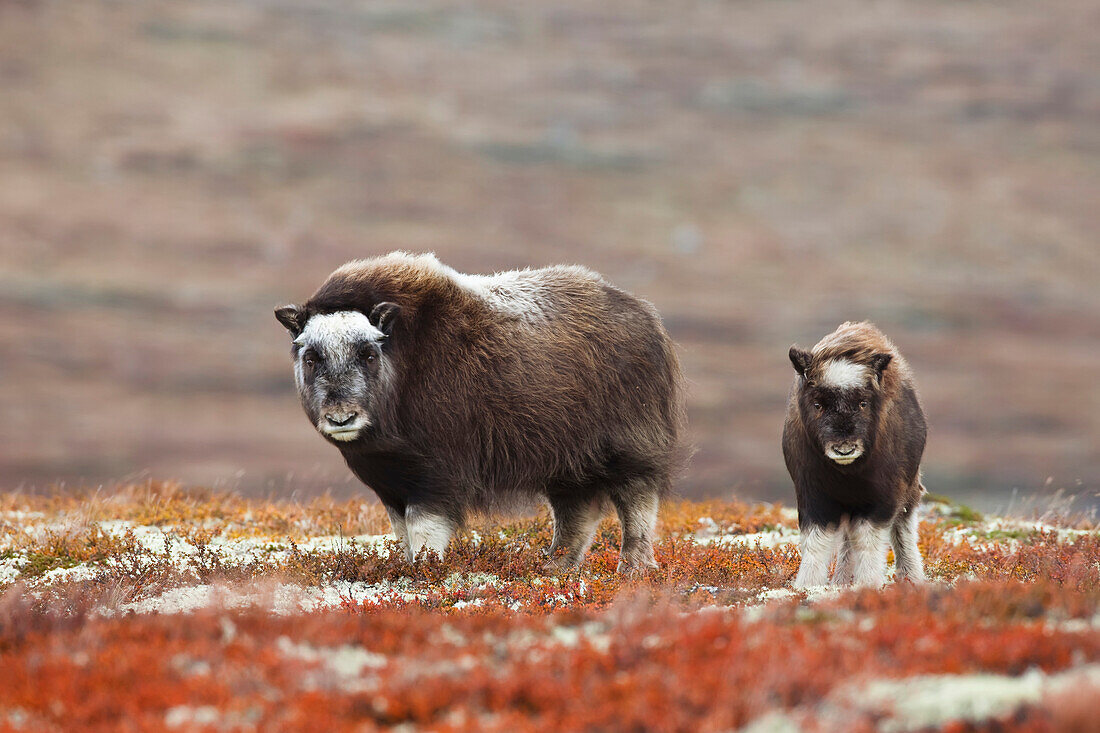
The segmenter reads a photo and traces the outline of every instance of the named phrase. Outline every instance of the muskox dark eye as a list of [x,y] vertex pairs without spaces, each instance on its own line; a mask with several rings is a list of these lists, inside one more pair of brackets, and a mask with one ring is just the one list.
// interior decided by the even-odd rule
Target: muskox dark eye
[[376,359],[376,355],[372,352],[366,354],[365,358],[368,363],[373,363]]
[[815,402],[813,405],[814,409],[819,412],[822,411],[823,407],[820,403]]
[[859,408],[862,410],[867,408],[869,402],[865,401],[861,401],[859,404]]

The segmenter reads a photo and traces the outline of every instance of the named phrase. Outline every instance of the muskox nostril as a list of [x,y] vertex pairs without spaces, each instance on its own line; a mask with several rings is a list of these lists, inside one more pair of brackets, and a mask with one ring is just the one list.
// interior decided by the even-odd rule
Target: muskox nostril
[[834,449],[835,452],[840,455],[849,455],[855,451],[855,447],[851,445],[846,446],[836,446]]
[[325,416],[326,420],[334,427],[339,427],[346,426],[356,418],[357,413],[353,412],[347,413],[326,413]]

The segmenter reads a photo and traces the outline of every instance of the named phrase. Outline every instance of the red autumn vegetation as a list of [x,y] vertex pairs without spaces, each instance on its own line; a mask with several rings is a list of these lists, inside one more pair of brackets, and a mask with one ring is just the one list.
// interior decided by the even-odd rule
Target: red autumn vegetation
[[[732,731],[770,713],[804,729],[873,730],[890,711],[843,702],[877,680],[983,673],[1019,680],[1035,674],[1067,682],[978,719],[960,718],[941,727],[953,730],[1064,730],[1091,720],[1078,702],[1100,691],[1092,665],[1100,664],[1100,540],[1095,532],[1043,526],[1007,532],[950,511],[930,512],[921,532],[932,584],[812,596],[782,590],[798,566],[797,545],[764,546],[767,532],[790,532],[793,518],[779,507],[730,502],[670,503],[663,515],[657,554],[661,569],[633,582],[615,576],[617,526],[606,522],[582,571],[556,580],[539,575],[540,552],[549,542],[547,517],[505,523],[479,522],[441,557],[423,557],[410,566],[399,553],[355,543],[330,551],[295,549],[270,566],[217,564],[207,556],[205,578],[183,565],[143,566],[140,546],[85,533],[33,546],[29,531],[18,537],[22,554],[80,553],[81,538],[98,537],[98,552],[83,555],[92,567],[110,553],[134,555],[132,562],[104,566],[86,580],[45,585],[30,567],[0,595],[0,730],[376,730],[398,726],[444,731],[634,730]],[[311,533],[380,531],[371,505],[318,502],[315,506],[257,502],[154,484],[128,489],[127,499],[4,497],[0,512],[9,547],[15,547],[14,511],[41,512],[38,522],[72,514],[82,507],[88,522],[125,518],[167,528],[200,543],[224,531],[235,535],[284,533],[304,548]],[[272,611],[270,604],[231,605],[233,588],[269,585],[390,584],[396,592],[317,611]],[[182,614],[125,612],[122,604],[196,581],[221,584],[228,600]],[[747,542],[702,542],[707,532],[727,537],[763,532]]]

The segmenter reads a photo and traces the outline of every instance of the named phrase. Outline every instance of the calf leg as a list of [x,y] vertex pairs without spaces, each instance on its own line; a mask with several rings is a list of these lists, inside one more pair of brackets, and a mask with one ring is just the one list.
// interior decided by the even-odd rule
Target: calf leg
[[916,583],[924,582],[925,578],[922,558],[917,544],[919,519],[917,509],[913,507],[900,515],[895,519],[891,527],[890,540],[895,554],[896,580],[907,579]]
[[840,545],[844,538],[844,531],[836,526],[825,526],[810,524],[802,528],[799,544],[802,557],[798,572],[792,584],[795,589],[826,584],[829,580],[829,566],[837,552]]
[[395,536],[402,545],[407,559],[411,562],[413,558],[411,550],[405,515],[404,511],[396,507],[387,504],[385,507]]
[[550,558],[545,568],[552,572],[557,572],[572,569],[580,566],[591,543],[603,513],[603,501],[597,497],[587,497],[580,499],[559,495],[549,497],[553,518],[553,539],[549,550]]
[[648,568],[658,568],[653,551],[653,540],[655,536],[659,502],[659,491],[645,482],[637,482],[624,490],[612,492],[611,497],[620,522],[622,539],[618,572],[632,573]]
[[833,585],[851,585],[853,581],[853,556],[852,539],[850,535],[850,528],[844,526],[841,538],[838,544],[838,550],[836,564],[831,580]]
[[405,521],[411,558],[415,558],[422,548],[428,548],[435,551],[441,558],[456,528],[456,522],[441,512],[417,505],[411,505],[405,511]]
[[866,520],[857,520],[851,523],[849,534],[852,556],[852,572],[854,585],[858,587],[881,587],[885,582],[887,539],[890,526],[878,526]]

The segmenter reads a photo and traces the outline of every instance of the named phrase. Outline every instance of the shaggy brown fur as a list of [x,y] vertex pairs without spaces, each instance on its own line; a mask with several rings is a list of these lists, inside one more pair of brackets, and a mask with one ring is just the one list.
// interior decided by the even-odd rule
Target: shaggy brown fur
[[879,386],[886,405],[895,406],[898,393],[903,384],[913,385],[913,376],[908,364],[894,345],[879,329],[869,322],[845,322],[834,331],[821,339],[812,349],[810,365],[807,374],[811,381],[820,379],[822,366],[835,359],[846,359],[874,371],[883,355],[888,355],[890,368],[882,371]]
[[336,270],[305,304],[276,314],[295,336],[314,315],[355,310],[377,320],[379,304],[389,304],[383,328],[390,331],[380,353],[393,368],[392,388],[375,400],[377,414],[370,429],[354,442],[337,444],[352,470],[378,494],[396,518],[427,513],[457,527],[469,511],[499,509],[540,497],[549,501],[555,517],[555,547],[566,551],[560,565],[580,563],[606,500],[615,505],[623,525],[623,565],[630,568],[653,564],[651,540],[658,498],[666,492],[679,457],[683,413],[680,369],[674,348],[654,308],[581,267],[559,267],[503,273],[488,277],[461,275],[429,255],[394,254],[350,263]]
[[[800,526],[810,547],[804,547],[804,562],[796,584],[815,584],[831,557],[822,562],[822,556],[840,551],[835,580],[851,581],[854,570],[856,582],[870,583],[877,578],[877,561],[857,557],[860,545],[874,545],[873,537],[890,531],[898,561],[899,575],[919,579],[924,576],[916,546],[916,509],[923,491],[918,472],[926,438],[926,426],[910,368],[896,348],[872,323],[846,323],[822,339],[810,352],[792,346],[789,357],[798,374],[791,390],[783,436],[784,458],[795,485]],[[885,556],[885,547],[874,549]]]

